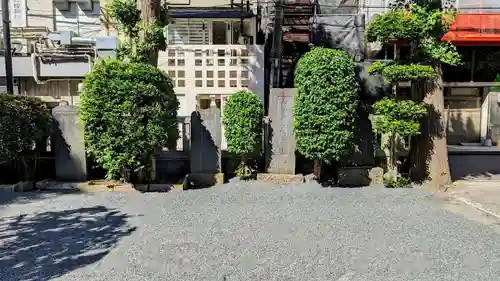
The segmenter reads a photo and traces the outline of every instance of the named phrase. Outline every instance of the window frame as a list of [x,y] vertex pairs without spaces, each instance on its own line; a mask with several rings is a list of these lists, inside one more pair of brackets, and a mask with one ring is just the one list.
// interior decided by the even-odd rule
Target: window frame
[[[233,27],[235,23],[240,24],[240,19],[230,19],[226,18],[210,19],[193,19],[179,18],[166,27],[165,36],[167,40],[168,45],[195,45],[204,44],[213,45],[213,23],[216,22],[221,22],[221,21],[226,23],[226,38],[228,39],[228,43],[225,45],[240,45],[238,44],[233,44],[233,42],[237,42],[238,38],[234,39],[233,36]],[[187,28],[188,43],[173,43],[170,39],[170,32],[172,32],[171,28],[176,26],[181,24]],[[205,28],[205,34],[203,38],[203,42],[193,44],[190,39],[191,27],[192,26],[191,22],[194,23],[194,22],[198,23],[202,22]],[[251,40],[251,44],[255,43],[256,38],[255,25],[255,18],[245,19],[244,24],[246,25],[245,29],[249,29]]]

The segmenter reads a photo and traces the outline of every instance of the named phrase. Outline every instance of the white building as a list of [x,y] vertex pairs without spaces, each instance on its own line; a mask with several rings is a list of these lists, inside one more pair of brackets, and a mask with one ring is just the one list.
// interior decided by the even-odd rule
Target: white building
[[[242,14],[240,7],[231,9],[229,0],[218,0],[216,5],[211,1],[191,1],[191,6],[182,7],[174,6],[179,1],[171,1],[170,14],[174,21],[167,28],[168,50],[160,53],[158,67],[165,70],[174,81],[181,105],[179,116],[189,116],[196,108],[196,98],[209,96],[215,99],[222,99],[223,104],[226,96],[239,90],[247,89],[264,98],[264,49],[262,45],[257,45],[257,24],[253,13],[244,9]],[[215,6],[220,8],[202,8],[211,2],[211,6]]]
[[[199,99],[210,99],[216,103],[220,102],[223,106],[229,95],[240,90],[248,90],[254,92],[264,101],[265,84],[264,71],[264,46],[257,44],[258,28],[254,11],[257,9],[245,1],[244,7],[232,5],[230,0],[205,1],[199,0],[178,0],[170,2],[169,13],[173,20],[167,29],[167,50],[159,54],[158,67],[166,71],[173,80],[180,104],[180,108],[178,114],[181,120],[185,117],[189,117],[196,108]],[[189,130],[186,124],[180,124],[180,129],[183,134],[183,138],[190,137],[185,135]],[[186,142],[179,141],[177,150],[183,150],[181,144]],[[222,149],[227,148],[223,137]]]
[[[87,0],[70,1],[66,0],[10,0],[11,25],[13,58],[13,70],[15,87],[14,91],[19,94],[39,97],[44,100],[55,104],[64,99],[73,105],[78,102],[77,86],[90,67],[90,61],[95,55],[93,48],[87,39],[82,39],[82,45],[63,46],[58,44],[61,34],[65,34],[68,40],[69,31],[73,32],[72,37],[90,38],[103,34],[100,17],[101,6],[99,1]],[[0,76],[5,77],[5,69],[2,56],[0,62]],[[5,78],[0,83],[5,86]]]
[[[171,0],[169,4],[169,14],[173,21],[166,30],[168,49],[159,54],[158,67],[164,70],[172,77],[180,103],[179,117],[188,117],[195,110],[198,99],[211,99],[224,103],[228,95],[239,90],[249,90],[259,95],[264,101],[264,47],[257,44],[256,2],[233,0],[242,6],[227,0]],[[55,105],[63,100],[75,105],[79,103],[78,85],[91,67],[91,61],[98,55],[96,50],[111,50],[116,47],[116,42],[102,37],[110,34],[109,18],[101,12],[105,2],[93,0],[10,0],[11,23],[15,92],[19,94],[38,97]],[[0,78],[5,76],[4,58],[0,56]],[[181,139],[178,147],[183,151]],[[5,84],[0,80],[0,87]]]

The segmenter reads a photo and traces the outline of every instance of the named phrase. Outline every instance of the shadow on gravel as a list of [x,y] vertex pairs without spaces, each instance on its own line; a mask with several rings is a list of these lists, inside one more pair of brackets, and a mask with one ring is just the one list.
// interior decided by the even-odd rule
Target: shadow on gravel
[[11,281],[47,281],[61,276],[71,271],[96,262],[106,256],[122,237],[129,235],[137,229],[129,225],[127,221],[128,215],[107,208],[103,206],[51,212],[47,212],[30,215],[22,215],[0,219],[0,280]]
[[41,200],[63,195],[74,194],[80,194],[84,193],[77,189],[73,190],[59,190],[41,191],[19,192],[15,192],[3,190],[0,190],[0,207],[7,204],[12,203],[17,203],[19,204],[28,203],[34,200]]

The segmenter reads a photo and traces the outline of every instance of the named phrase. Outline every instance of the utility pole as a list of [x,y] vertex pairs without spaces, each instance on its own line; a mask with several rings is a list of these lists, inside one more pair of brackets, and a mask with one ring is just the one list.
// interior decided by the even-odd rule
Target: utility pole
[[8,94],[14,94],[13,85],[12,61],[11,41],[10,34],[10,23],[9,4],[8,0],[2,0],[1,5],[2,10],[3,30],[4,52],[6,81],[7,91]]

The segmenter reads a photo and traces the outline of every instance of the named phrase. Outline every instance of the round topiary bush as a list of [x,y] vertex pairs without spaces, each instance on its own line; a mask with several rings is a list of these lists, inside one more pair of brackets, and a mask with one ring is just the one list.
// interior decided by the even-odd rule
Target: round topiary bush
[[359,87],[357,82],[354,62],[344,51],[322,48],[314,48],[299,59],[295,72],[295,86],[297,90],[294,107],[294,129],[297,151],[308,159],[315,160],[315,170],[318,174],[316,165],[322,162],[328,163],[341,161],[353,151],[354,145],[354,134]]
[[238,174],[246,174],[246,166],[247,162],[252,155],[258,151],[261,143],[262,135],[262,123],[264,112],[263,104],[256,94],[246,91],[240,91],[231,95],[224,107],[223,116],[223,123],[229,152],[237,154],[241,157],[241,164],[238,170]]
[[143,171],[148,176],[154,151],[157,146],[166,146],[169,138],[177,138],[177,113],[179,102],[173,90],[173,85],[171,80],[164,72],[153,66],[147,64],[128,62],[122,62],[118,60],[103,60],[96,64],[91,72],[86,76],[81,97],[79,116],[85,127],[85,141],[87,151],[93,159],[107,171],[106,178],[111,179],[117,179],[128,180],[133,175]]

